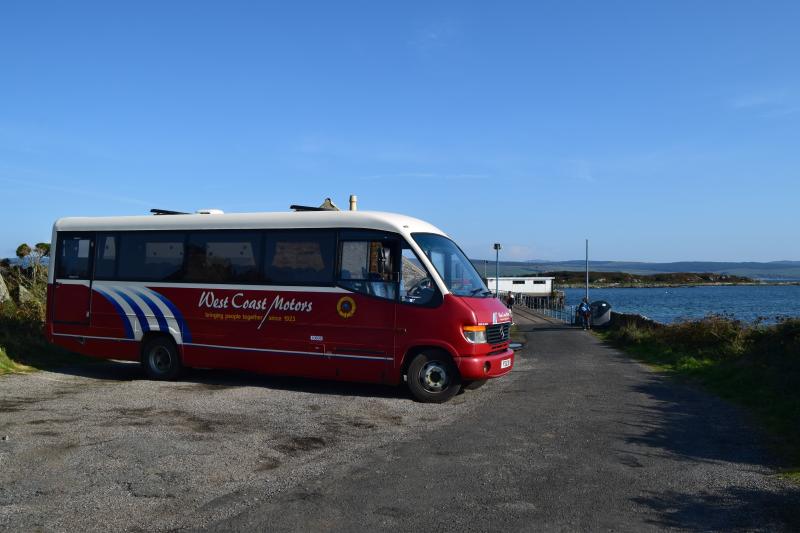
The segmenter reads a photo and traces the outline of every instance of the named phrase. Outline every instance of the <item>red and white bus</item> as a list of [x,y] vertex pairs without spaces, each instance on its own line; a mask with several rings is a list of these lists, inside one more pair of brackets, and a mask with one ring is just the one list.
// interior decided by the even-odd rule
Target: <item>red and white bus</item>
[[232,368],[274,374],[393,384],[407,382],[413,396],[422,401],[443,402],[464,388],[476,388],[511,371],[515,357],[509,346],[510,313],[490,292],[460,248],[439,229],[421,220],[396,214],[358,211],[302,211],[283,213],[226,214],[173,214],[146,216],[58,219],[53,228],[55,251],[50,269],[46,331],[49,340],[74,352],[104,358],[140,361],[150,379],[175,379],[183,367]]

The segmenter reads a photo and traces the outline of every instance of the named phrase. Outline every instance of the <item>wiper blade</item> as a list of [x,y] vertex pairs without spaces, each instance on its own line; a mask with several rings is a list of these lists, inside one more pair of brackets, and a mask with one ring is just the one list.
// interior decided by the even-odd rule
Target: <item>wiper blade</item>
[[492,294],[491,291],[481,288],[477,288],[473,290],[472,290],[470,294],[472,296],[476,295],[476,294],[480,293],[483,295],[488,295]]

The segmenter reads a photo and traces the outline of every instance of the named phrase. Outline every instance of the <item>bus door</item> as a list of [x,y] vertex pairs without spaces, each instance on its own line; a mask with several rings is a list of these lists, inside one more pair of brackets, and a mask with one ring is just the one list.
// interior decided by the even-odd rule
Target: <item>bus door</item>
[[[397,364],[401,363],[401,357],[412,347],[419,344],[433,344],[429,341],[441,337],[441,332],[452,326],[442,320],[447,320],[439,308],[443,302],[443,298],[433,279],[420,259],[407,243],[403,243],[401,250],[399,300],[396,316],[397,337],[396,350],[398,355]],[[438,258],[430,257],[436,266]]]
[[85,234],[68,233],[59,235],[56,252],[53,297],[54,306],[53,321],[62,324],[89,325],[91,294],[91,285],[94,242],[94,234],[89,233]]
[[352,292],[340,296],[336,302],[335,337],[326,342],[326,349],[338,378],[368,381],[386,381],[390,375],[394,360],[396,307],[399,282],[399,237],[381,232],[352,230],[341,232],[339,244],[339,268],[337,274],[337,285]]

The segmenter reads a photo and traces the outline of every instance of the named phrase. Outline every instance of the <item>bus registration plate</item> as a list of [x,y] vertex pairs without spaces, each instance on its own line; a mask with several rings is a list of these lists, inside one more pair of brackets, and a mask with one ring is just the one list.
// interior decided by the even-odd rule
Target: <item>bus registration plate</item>
[[501,369],[503,369],[507,368],[511,366],[511,359],[509,358],[510,359],[505,359],[501,360]]

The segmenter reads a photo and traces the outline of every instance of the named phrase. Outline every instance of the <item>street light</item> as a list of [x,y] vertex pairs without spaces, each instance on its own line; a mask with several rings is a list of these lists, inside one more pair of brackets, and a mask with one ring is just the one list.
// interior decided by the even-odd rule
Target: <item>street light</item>
[[495,293],[497,298],[499,298],[499,252],[502,248],[500,243],[494,243],[494,248],[496,252],[496,289]]

